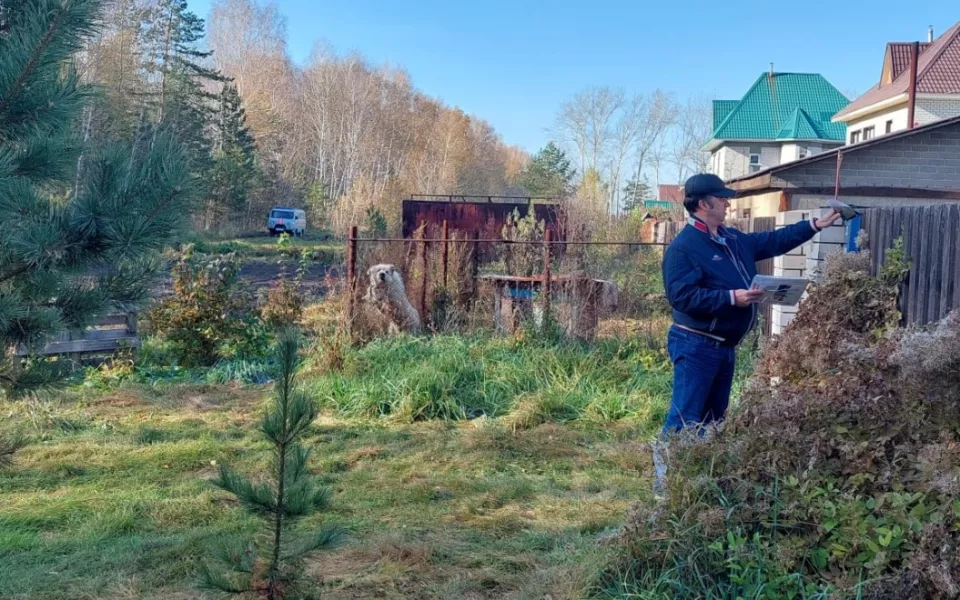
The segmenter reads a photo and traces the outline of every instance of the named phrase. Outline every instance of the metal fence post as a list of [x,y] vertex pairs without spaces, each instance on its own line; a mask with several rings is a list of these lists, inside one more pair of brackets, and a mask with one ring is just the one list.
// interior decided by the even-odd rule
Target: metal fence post
[[354,318],[356,278],[357,235],[357,226],[351,226],[348,235],[347,260],[347,322],[348,332],[352,327]]
[[443,219],[442,226],[442,281],[444,289],[447,289],[448,279],[448,270],[449,248],[449,234],[448,221]]
[[427,321],[427,298],[428,276],[429,267],[428,256],[428,243],[426,229],[425,227],[423,237],[421,241],[421,253],[422,281],[421,285],[419,302],[422,322],[426,325]]
[[543,290],[543,297],[544,325],[549,321],[551,305],[550,299],[551,293],[551,252],[552,230],[546,229],[544,237],[544,243],[543,247],[544,255]]

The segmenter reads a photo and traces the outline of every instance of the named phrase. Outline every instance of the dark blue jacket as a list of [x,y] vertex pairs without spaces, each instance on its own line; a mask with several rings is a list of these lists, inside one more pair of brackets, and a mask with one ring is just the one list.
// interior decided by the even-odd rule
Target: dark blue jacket
[[704,223],[692,217],[687,226],[683,228],[666,250],[662,267],[666,294],[676,324],[722,339],[726,345],[738,345],[755,325],[758,312],[757,304],[743,309],[735,306],[733,290],[748,289],[756,273],[756,262],[784,254],[810,240],[817,232],[812,221],[804,221],[769,232],[746,233],[730,228],[720,227],[717,238],[713,237]]

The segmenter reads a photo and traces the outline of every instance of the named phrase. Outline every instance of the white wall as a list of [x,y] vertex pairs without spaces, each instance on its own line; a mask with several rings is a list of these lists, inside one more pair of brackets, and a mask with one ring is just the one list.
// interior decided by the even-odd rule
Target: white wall
[[[849,144],[851,132],[861,130],[866,127],[873,126],[877,137],[884,135],[886,131],[886,122],[892,119],[892,132],[903,130],[907,128],[907,106],[904,104],[848,123],[847,126],[846,143]],[[860,141],[863,141],[862,134]]]
[[764,169],[776,166],[781,164],[781,148],[782,144],[764,145],[760,146],[760,155],[761,169]]
[[713,172],[725,180],[749,174],[750,148],[760,149],[760,167],[764,169],[781,164],[781,143],[764,143],[746,144],[734,143],[724,145],[713,153],[711,160],[711,168]]
[[751,217],[776,217],[779,210],[781,192],[778,190],[769,192],[736,198],[731,201],[731,208],[729,214],[729,218],[741,218],[745,209],[750,210]]
[[749,167],[749,146],[725,145],[720,150],[720,173],[717,174],[724,180],[740,176],[748,173]]
[[915,121],[920,125],[960,115],[960,96],[952,98],[930,98],[921,96],[917,98],[917,103],[915,113]]
[[781,148],[780,164],[781,164],[793,161],[799,159],[799,152],[802,146],[796,143],[784,143]]

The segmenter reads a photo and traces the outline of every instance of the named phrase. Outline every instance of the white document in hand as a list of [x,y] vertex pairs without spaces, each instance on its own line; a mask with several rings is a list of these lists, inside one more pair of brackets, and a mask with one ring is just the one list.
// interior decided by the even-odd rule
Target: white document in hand
[[809,282],[807,279],[801,278],[777,277],[765,275],[756,275],[751,285],[765,291],[761,302],[777,305],[793,306],[799,303]]

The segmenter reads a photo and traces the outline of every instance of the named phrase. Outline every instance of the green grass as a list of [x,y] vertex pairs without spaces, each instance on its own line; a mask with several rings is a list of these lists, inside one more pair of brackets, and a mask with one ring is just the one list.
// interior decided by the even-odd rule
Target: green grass
[[[317,376],[305,382],[325,411],[309,435],[313,472],[334,490],[331,517],[351,532],[346,545],[309,563],[309,574],[324,582],[324,599],[397,598],[579,598],[612,557],[596,540],[624,522],[631,503],[649,497],[650,458],[643,444],[660,427],[668,402],[671,373],[663,351],[636,341],[601,340],[591,345],[481,336],[440,335],[427,338],[395,337],[348,350],[342,372]],[[206,482],[223,462],[252,475],[268,463],[269,449],[255,428],[269,387],[236,384],[258,373],[260,365],[236,362],[203,373],[146,365],[132,376],[91,378],[52,399],[0,403],[0,428],[25,431],[33,442],[18,453],[14,467],[0,476],[0,598],[55,600],[79,598],[211,598],[195,588],[198,563],[215,543],[230,536],[254,533],[258,525],[227,496]],[[162,346],[148,344],[143,357],[162,362]]]
[[[239,257],[250,260],[255,259],[273,259],[285,256],[280,251],[279,238],[264,234],[250,237],[222,238],[218,236],[195,233],[184,238],[183,243],[192,243],[195,251],[204,254],[223,254],[236,253]],[[312,260],[330,263],[343,262],[345,255],[345,245],[343,241],[330,238],[325,232],[307,234],[302,238],[290,237],[285,244],[296,253],[306,251]]]
[[[463,424],[433,422],[398,424],[367,420],[344,420],[326,416],[316,424],[310,436],[315,474],[335,489],[332,517],[352,532],[346,546],[311,563],[310,572],[326,581],[325,598],[370,598],[537,597],[581,584],[585,566],[600,559],[594,543],[598,533],[621,522],[630,502],[647,494],[645,457],[635,441],[644,428],[625,422],[611,428],[584,423],[543,425],[515,433],[487,418]],[[255,472],[267,463],[269,450],[254,429],[264,389],[186,384],[162,389],[139,387],[109,393],[73,392],[63,395],[46,414],[88,424],[80,429],[64,429],[26,404],[5,404],[6,426],[26,427],[34,442],[19,453],[14,469],[0,475],[0,598],[42,599],[93,598],[207,598],[194,588],[197,565],[212,543],[227,536],[254,533],[257,525],[226,495],[205,482],[224,461],[244,472]]]
[[661,350],[618,340],[604,340],[590,346],[572,343],[558,345],[485,336],[440,335],[429,338],[398,337],[378,340],[361,349],[348,351],[343,372],[316,380],[314,388],[324,404],[346,417],[390,417],[403,421],[430,419],[469,419],[481,416],[512,418],[518,425],[582,419],[605,422],[631,418],[652,428],[663,421],[672,378],[669,362]]

